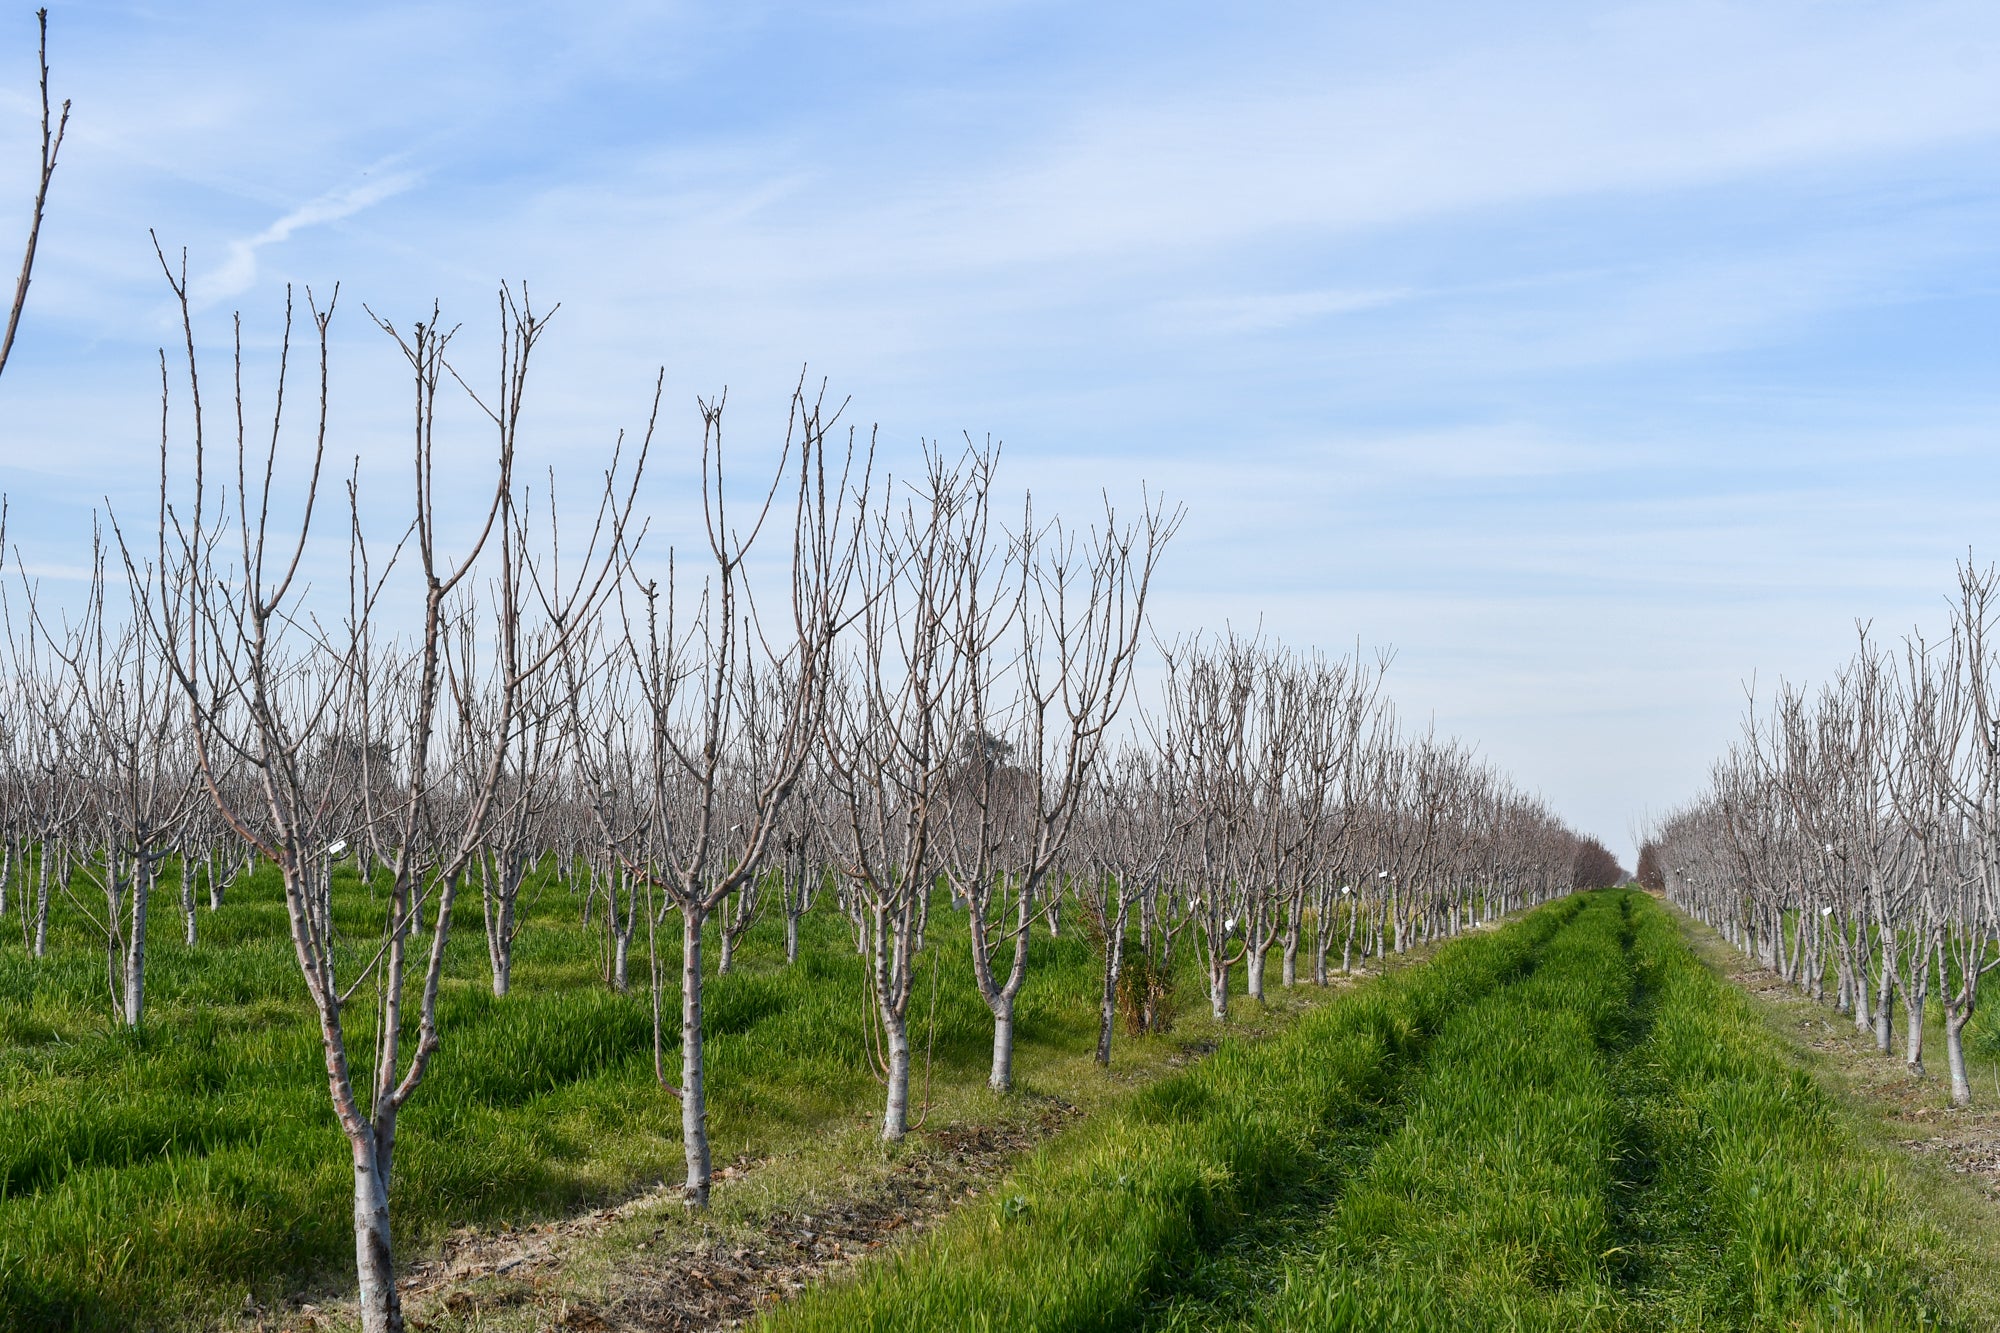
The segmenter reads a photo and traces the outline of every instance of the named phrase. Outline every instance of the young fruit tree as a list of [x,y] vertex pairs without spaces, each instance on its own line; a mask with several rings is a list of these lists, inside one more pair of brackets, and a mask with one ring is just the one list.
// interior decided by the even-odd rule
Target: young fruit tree
[[[234,438],[222,451],[211,450],[184,262],[177,274],[161,255],[185,334],[188,448],[176,459],[164,435],[157,563],[163,587],[146,625],[179,686],[201,785],[231,828],[280,873],[295,956],[318,1023],[329,1096],[351,1155],[360,1316],[367,1333],[401,1329],[389,1210],[398,1114],[419,1087],[442,1041],[437,1006],[458,886],[481,849],[510,769],[530,687],[606,586],[629,507],[608,475],[597,519],[601,559],[556,591],[538,582],[523,536],[514,470],[531,354],[546,324],[527,302],[502,289],[499,393],[490,405],[470,394],[498,436],[490,484],[469,515],[441,513],[437,481],[440,386],[464,380],[445,357],[453,334],[435,316],[404,331],[377,319],[407,359],[414,396],[413,496],[385,558],[371,542],[357,481],[348,481],[347,606],[326,620],[310,595],[314,524],[322,507],[330,414],[328,336],[335,300],[320,308],[307,293],[319,377],[316,413],[305,429],[303,476],[280,476],[279,459],[294,452],[284,409],[294,326],[290,304],[278,350],[267,443],[253,445],[240,319],[235,347]],[[333,862],[363,846],[387,882],[374,923],[350,933],[332,907]],[[446,528],[470,532],[455,558],[441,549]],[[278,513],[288,494],[299,497],[289,524]],[[414,584],[399,600],[394,579]]]
[[[787,434],[768,489],[739,514],[725,485],[724,400],[701,403],[703,436],[701,469],[705,548],[699,581],[682,590],[670,552],[664,585],[640,573],[633,549],[623,553],[626,615],[619,647],[642,718],[634,738],[617,721],[592,719],[614,741],[594,749],[600,825],[626,874],[660,894],[681,917],[681,1082],[674,1090],[681,1103],[688,1203],[706,1208],[711,1186],[702,1018],[705,926],[725,901],[752,888],[782,836],[784,810],[811,756],[821,728],[834,644],[845,623],[847,598],[856,576],[857,532],[852,446],[831,469],[827,455],[835,417],[801,385],[792,393]],[[786,592],[779,615],[759,610],[748,562],[765,527],[788,520],[791,533]],[[621,783],[635,785],[626,819],[615,815]],[[655,1012],[659,1004],[659,972],[654,968]]]

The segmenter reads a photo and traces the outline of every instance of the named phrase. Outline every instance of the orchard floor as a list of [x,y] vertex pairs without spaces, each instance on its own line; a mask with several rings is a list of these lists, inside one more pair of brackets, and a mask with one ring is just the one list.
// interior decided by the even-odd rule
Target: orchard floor
[[[1153,1044],[1106,1077],[1081,1055],[1044,1064],[1018,1095],[999,1099],[964,1086],[942,1095],[929,1124],[901,1149],[885,1152],[873,1144],[867,1115],[829,1139],[726,1169],[709,1216],[688,1217],[671,1188],[651,1191],[621,1205],[526,1229],[454,1233],[408,1275],[412,1327],[436,1330],[684,1330],[741,1327],[784,1304],[784,1327],[846,1327],[857,1307],[832,1303],[817,1321],[818,1295],[885,1283],[879,1274],[923,1268],[928,1239],[942,1245],[990,1212],[1001,1218],[1035,1195],[1036,1146],[1055,1159],[1096,1120],[1129,1114],[1132,1095],[1208,1055],[1214,1037],[1204,1031]],[[1974,1058],[1976,1107],[1952,1110],[1939,1078],[1914,1079],[1840,1015],[1795,995],[1698,925],[1678,919],[1678,933],[1708,970],[1746,994],[1780,1096],[1790,1067],[1831,1092],[1838,1169],[1823,1182],[1841,1188],[1840,1171],[1885,1173],[1920,1267],[1946,1270],[1920,1325],[1904,1322],[1891,1303],[1835,1305],[1715,1316],[1714,1328],[2000,1329],[1994,1277],[2000,1274],[2000,1096],[1991,1092],[2000,1069],[1983,1051]],[[1326,1220],[1344,1192],[1366,1194],[1367,1180],[1290,1211],[1279,1209],[1218,1243],[1181,1277],[1178,1293],[1145,1301],[1111,1326],[1153,1329],[1377,1327],[1351,1310],[1318,1316],[1297,1294],[1326,1263]],[[1252,1043],[1285,1032],[1323,994],[1299,993],[1262,1010],[1238,1001],[1236,1036]],[[1707,1317],[1675,1305],[1675,1265],[1697,1254],[1665,1247],[1645,1279],[1663,1292],[1670,1327],[1710,1328]],[[265,1328],[352,1327],[344,1309],[274,1311],[245,1322]],[[1417,1085],[1426,1065],[1449,1058],[1448,1042],[1413,1067],[1402,1134],[1430,1094]],[[1650,1328],[1652,1315],[1593,1317],[1587,1310],[1575,1327]],[[1434,1320],[1421,1313],[1379,1327],[1486,1327],[1485,1319]],[[1544,1327],[1533,1308],[1511,1311],[1493,1327]],[[1604,1038],[1607,1050],[1639,1051],[1642,1028]],[[1867,1259],[1835,1267],[1835,1282],[1876,1271]],[[1422,971],[1428,950],[1393,963],[1390,972]],[[852,1327],[900,1327],[894,1316],[853,1322]],[[1395,1277],[1363,1266],[1341,1279]],[[1075,1327],[1055,1319],[992,1326]],[[1381,1156],[1393,1137],[1386,1128],[1368,1154]],[[1911,1275],[1883,1272],[1883,1281],[1908,1285]]]
[[[1992,1042],[1974,1043],[1974,1108],[1950,1109],[1940,1077],[1913,1078],[1830,1008],[1800,998],[1703,929],[1633,895],[1590,895],[1488,932],[1392,960],[1385,975],[1234,1002],[1227,1033],[1191,1012],[1169,1036],[1122,1043],[1107,1074],[1064,1014],[1089,981],[1086,954],[1053,958],[1046,1030],[1024,1048],[1018,1091],[997,1097],[982,1086],[976,1012],[958,1015],[922,1127],[901,1147],[882,1148],[866,1075],[785,1127],[758,1111],[783,1080],[776,1069],[742,1088],[752,1127],[723,1135],[714,1209],[691,1216],[672,1184],[665,1124],[650,1129],[656,1185],[602,1186],[583,1211],[542,1207],[428,1235],[409,1245],[403,1286],[411,1327],[437,1333],[730,1328],[772,1317],[779,1329],[956,1327],[990,1313],[982,1328],[1278,1329],[1957,1329],[2000,1329],[2000,1065]],[[353,1311],[336,1279],[195,1316],[194,1327],[351,1330]],[[1730,985],[1687,1007],[1696,1040],[1652,1051],[1664,974],[1646,971],[1646,917],[1656,960],[1669,939]],[[1727,1171],[1664,1188],[1662,1178],[1699,1167],[1662,1132],[1692,1125],[1705,1142],[1735,1133],[1724,1106],[1801,1121],[1739,1146]],[[1091,1251],[1117,1219],[1158,1254],[1086,1301],[1045,1296],[1090,1282]],[[1735,1083],[1676,1104],[1656,1069],[1706,1061],[1705,1012],[1733,1009],[1742,994],[1742,1016],[1712,1034]],[[1759,1192],[1793,1191],[1798,1202],[1728,1234],[1696,1234],[1708,1212],[1756,1214]],[[1391,1069],[1344,1087],[1317,1065],[1351,1057],[1353,1070]],[[1535,1030],[1490,1060],[1484,1031]],[[1371,1023],[1389,1044],[1341,1053]],[[1091,1215],[1108,1182],[1128,1200]],[[1457,981],[1426,983],[1441,955]],[[1577,1005],[1587,1017],[1536,1026]]]
[[[1941,1022],[1935,1011],[1930,1016],[1924,1041],[1926,1074],[1913,1076],[1904,1065],[1904,1023],[1900,1008],[1895,1015],[1892,1055],[1880,1054],[1870,1033],[1858,1032],[1850,1017],[1798,993],[1778,976],[1730,946],[1709,928],[1683,917],[1684,936],[1709,966],[1748,993],[1771,1029],[1791,1046],[1802,1066],[1839,1093],[1845,1106],[1877,1142],[1898,1148],[1915,1160],[1917,1177],[1933,1185],[1934,1203],[2000,1253],[2000,1043],[1991,1036],[2000,1029],[1977,1020],[1968,1033],[1967,1062],[1974,1103],[1965,1109],[1950,1106]],[[2000,998],[1989,994],[1984,1000],[1989,1020]]]
[[[710,1212],[690,1215],[675,1184],[664,1184],[616,1204],[521,1228],[461,1228],[414,1263],[402,1282],[409,1326],[438,1333],[573,1330],[577,1333],[649,1333],[734,1328],[817,1283],[918,1237],[958,1209],[988,1197],[1028,1152],[1060,1131],[1124,1101],[1136,1091],[1213,1053],[1217,1031],[1203,1015],[1186,1015],[1169,1034],[1134,1043],[1120,1035],[1109,1072],[1086,1052],[1037,1052],[1011,1095],[997,1096],[963,1076],[938,1081],[928,1115],[900,1146],[879,1143],[879,1108],[859,1107],[843,1122],[769,1156],[719,1165]],[[1235,996],[1229,1036],[1252,1043],[1283,1029],[1313,1004],[1367,980],[1372,971],[1359,970],[1323,991],[1306,986],[1257,1004]],[[336,1298],[245,1312],[241,1330],[353,1330],[352,1304]],[[1429,948],[1390,961],[1390,971],[1420,965]]]
[[[1893,1116],[1927,1121],[1921,1086],[1892,1108],[1860,1087],[1865,1061],[1837,1062],[1799,1039],[1836,1047],[1825,1017],[1749,994],[1732,959],[1644,894],[1590,894],[1542,909],[1488,939],[1452,943],[1428,963],[1334,1000],[1256,1050],[1233,1049],[1044,1146],[997,1187],[1000,1206],[960,1210],[924,1235],[819,1284],[766,1317],[782,1333],[938,1328],[1353,1331],[1602,1330],[1972,1330],[2000,1328],[2000,1218],[1990,1197],[1944,1166],[1952,1153],[1911,1154]],[[1958,1116],[1959,1141],[1976,1138],[1978,1117]]]

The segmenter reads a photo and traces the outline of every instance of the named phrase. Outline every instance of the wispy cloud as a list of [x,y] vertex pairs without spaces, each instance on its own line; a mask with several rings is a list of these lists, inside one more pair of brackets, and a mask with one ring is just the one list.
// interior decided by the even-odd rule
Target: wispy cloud
[[227,242],[227,257],[219,266],[194,280],[192,294],[197,306],[206,307],[248,291],[257,278],[259,251],[285,242],[301,230],[345,219],[413,187],[422,177],[418,171],[398,171],[367,179],[345,188],[328,192],[290,211],[253,236]]

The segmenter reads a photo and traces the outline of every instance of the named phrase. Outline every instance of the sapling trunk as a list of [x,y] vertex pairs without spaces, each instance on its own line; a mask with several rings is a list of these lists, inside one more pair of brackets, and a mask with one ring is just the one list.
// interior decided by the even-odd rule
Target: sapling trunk
[[394,1270],[386,1167],[375,1150],[373,1131],[364,1128],[360,1137],[352,1141],[354,1170],[354,1225],[359,1286],[358,1301],[364,1333],[402,1333],[404,1325]]
[[1897,975],[1893,934],[1886,928],[1879,933],[1882,942],[1879,976],[1876,999],[1874,1036],[1878,1050],[1882,1055],[1892,1054],[1892,1000],[1894,995]]
[[711,1181],[709,1140],[706,1127],[702,1024],[702,935],[706,912],[697,901],[684,900],[680,903],[683,925],[682,984],[682,1068],[681,1109],[687,1176],[685,1190],[687,1202],[695,1208],[707,1208]]
[[1905,1022],[1905,1064],[1911,1074],[1921,1076],[1924,1072],[1922,1056],[1924,1039],[1924,1020],[1927,1001],[1928,973],[1920,961],[1911,968],[1915,975],[1903,991]]
[[180,876],[181,900],[184,929],[184,944],[190,949],[196,946],[197,938],[197,893],[194,879],[197,872],[197,863],[191,862],[184,854],[181,859],[181,872]]
[[1012,1060],[1014,1047],[1015,998],[1011,993],[999,998],[994,1007],[994,1039],[988,1086],[995,1091],[1008,1091],[1012,1085]]
[[884,1142],[898,1142],[907,1134],[910,1069],[910,1049],[905,1018],[894,1006],[884,1003],[879,1006],[883,1023],[887,1062],[887,1090],[882,1135]]
[[50,902],[50,875],[49,858],[45,846],[38,858],[37,890],[36,895],[32,955],[38,959],[46,956],[48,919]]
[[141,1025],[144,1013],[146,940],[152,871],[152,859],[143,852],[133,859],[130,908],[130,934],[126,944],[123,983],[124,998],[123,1015],[126,1027],[136,1029]]
[[1297,960],[1301,943],[1302,921],[1302,904],[1296,899],[1290,903],[1283,938],[1281,958],[1281,985],[1288,989],[1297,985]]
[[1947,1004],[1944,1028],[1949,1075],[1951,1104],[1956,1107],[1968,1106],[1972,1100],[1964,1048],[1963,1033],[1972,1015],[1970,1010],[1955,1004]]
[[1130,903],[1120,887],[1115,915],[1107,932],[1105,947],[1105,969],[1100,1011],[1100,1029],[1096,1061],[1102,1067],[1109,1067],[1116,1012],[1117,989],[1122,967],[1122,953]]

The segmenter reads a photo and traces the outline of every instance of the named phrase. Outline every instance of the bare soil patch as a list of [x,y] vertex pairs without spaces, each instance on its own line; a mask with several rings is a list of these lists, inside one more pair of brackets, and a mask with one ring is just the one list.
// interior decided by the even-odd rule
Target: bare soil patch
[[[761,1310],[879,1250],[925,1232],[956,1206],[985,1194],[1021,1156],[1081,1113],[1061,1097],[1037,1097],[1031,1115],[1002,1124],[943,1124],[913,1134],[894,1162],[850,1190],[742,1222],[690,1221],[682,1216],[679,1187],[660,1186],[619,1205],[514,1230],[454,1233],[434,1256],[414,1265],[401,1281],[409,1327],[414,1331],[523,1326],[576,1333],[679,1333],[739,1327]],[[281,1311],[246,1311],[245,1325],[261,1330],[322,1330],[352,1325],[351,1302],[302,1303]],[[576,1255],[620,1230],[639,1235],[635,1244],[621,1244],[606,1292],[580,1296],[567,1271]],[[717,1172],[720,1189],[782,1164],[769,1159],[733,1163]]]

